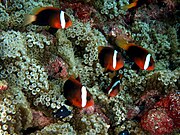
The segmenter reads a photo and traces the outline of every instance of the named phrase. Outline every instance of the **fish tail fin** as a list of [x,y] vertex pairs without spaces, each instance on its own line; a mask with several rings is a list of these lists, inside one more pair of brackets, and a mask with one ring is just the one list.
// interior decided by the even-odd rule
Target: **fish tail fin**
[[133,3],[123,6],[122,9],[125,10],[135,7],[137,5],[137,1],[139,0],[135,0]]
[[126,40],[122,37],[121,36],[117,36],[115,42],[117,46],[125,50],[128,50],[129,46],[129,45]]
[[36,21],[36,15],[25,15],[24,20],[23,26],[25,26],[35,21]]

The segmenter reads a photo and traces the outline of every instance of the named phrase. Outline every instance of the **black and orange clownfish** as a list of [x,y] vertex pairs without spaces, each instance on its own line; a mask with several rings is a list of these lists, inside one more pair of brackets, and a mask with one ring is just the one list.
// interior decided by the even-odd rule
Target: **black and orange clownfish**
[[107,88],[105,92],[106,93],[107,93],[109,97],[114,97],[119,93],[120,89],[120,85],[121,81],[120,80],[122,77],[122,75],[118,75],[120,76],[115,76],[113,77],[111,82],[109,86]]
[[140,7],[141,6],[146,3],[149,3],[148,0],[133,0],[131,3],[122,7],[123,10],[131,9]]
[[78,107],[79,108],[86,108],[94,105],[94,101],[92,96],[90,92],[88,91],[86,87],[81,84],[79,78],[75,79],[74,77],[70,77],[65,83],[63,88],[64,92],[64,94],[65,98],[69,101],[68,102],[74,106]]
[[35,8],[33,12],[33,15],[25,15],[24,23],[24,27],[25,26],[31,23],[42,26],[49,26],[53,29],[54,29],[55,33],[58,29],[62,29],[67,28],[71,26],[72,26],[72,22],[70,18],[65,12],[58,8],[50,7],[43,7],[39,8]]
[[99,46],[98,49],[99,54],[98,55],[99,62],[101,65],[101,66],[105,68],[105,71],[114,71],[118,70],[124,66],[124,60],[120,52],[119,52],[115,49],[111,47]]
[[154,70],[155,66],[155,64],[154,60],[152,56],[149,52],[149,51],[144,48],[133,43],[127,43],[122,37],[118,36],[117,36],[115,41],[117,46],[118,46],[126,51],[126,53],[129,57],[129,58],[133,60],[138,67],[142,70]]

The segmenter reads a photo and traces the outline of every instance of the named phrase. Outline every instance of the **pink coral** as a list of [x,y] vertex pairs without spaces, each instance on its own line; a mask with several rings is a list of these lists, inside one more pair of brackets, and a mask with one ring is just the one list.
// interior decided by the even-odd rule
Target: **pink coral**
[[8,88],[8,84],[5,80],[1,80],[0,83],[0,91],[3,90],[7,90]]
[[79,3],[81,2],[76,2],[72,1],[74,2],[64,2],[62,8],[63,9],[70,8],[75,12],[75,16],[79,18],[82,22],[85,22],[90,21],[91,15],[94,11],[95,12],[97,11],[92,7],[90,5]]
[[50,61],[48,66],[46,66],[46,68],[48,72],[48,76],[51,78],[56,78],[54,79],[62,78],[66,78],[68,74],[67,69],[68,69],[68,65],[66,64],[62,58],[58,57],[56,57],[56,58]]
[[32,123],[34,127],[37,127],[42,128],[52,123],[52,118],[51,118],[44,116],[43,112],[34,110],[32,110],[33,118],[33,123]]
[[128,119],[131,119],[138,115],[140,112],[140,108],[137,106],[133,107],[129,107],[128,109],[127,116]]
[[159,108],[155,109],[152,109],[150,110],[146,113],[145,113],[141,119],[141,124],[144,129],[148,131],[153,135],[162,135],[167,133],[171,133],[173,129],[174,123],[173,124],[173,119],[168,116],[167,111],[165,108]]
[[168,133],[171,133],[174,129],[178,128],[176,129],[180,128],[180,113],[179,115],[180,109],[180,99],[178,93],[172,93],[161,99],[153,105],[150,110],[146,111],[141,118],[141,124],[144,129],[148,131],[152,134],[160,135]]
[[146,111],[151,108],[153,108],[153,107],[156,102],[156,98],[159,97],[160,97],[160,93],[156,90],[150,90],[148,91],[147,91],[141,96],[139,100],[137,100],[135,104],[139,106],[141,106],[144,102],[145,104],[145,111]]
[[166,108],[168,114],[173,120],[175,124],[175,128],[180,128],[180,98],[178,94],[174,93],[173,93],[171,94],[170,94],[163,98],[158,102],[156,103],[154,107],[156,108],[161,107]]

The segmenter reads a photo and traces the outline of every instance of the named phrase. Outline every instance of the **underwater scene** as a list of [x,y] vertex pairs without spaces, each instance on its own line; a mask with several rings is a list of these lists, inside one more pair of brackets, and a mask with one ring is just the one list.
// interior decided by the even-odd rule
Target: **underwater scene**
[[0,135],[180,135],[180,23],[180,0],[0,0]]

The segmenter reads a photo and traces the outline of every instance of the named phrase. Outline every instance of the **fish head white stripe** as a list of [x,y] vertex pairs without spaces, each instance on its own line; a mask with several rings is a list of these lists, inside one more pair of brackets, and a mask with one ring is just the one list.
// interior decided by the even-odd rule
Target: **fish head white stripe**
[[144,70],[146,70],[149,66],[151,55],[152,54],[148,54],[146,57],[144,65]]
[[85,86],[82,86],[81,91],[81,98],[82,102],[81,106],[84,107],[86,106],[87,102],[87,90]]
[[64,29],[66,24],[65,20],[65,16],[64,13],[65,15],[64,11],[60,11],[60,21],[62,29]]
[[117,81],[116,81],[108,92],[108,95],[112,92],[113,88],[117,86],[120,82],[120,80],[119,80]]
[[113,60],[113,68],[115,69],[117,64],[117,60],[116,60],[118,52],[115,50],[114,49]]

